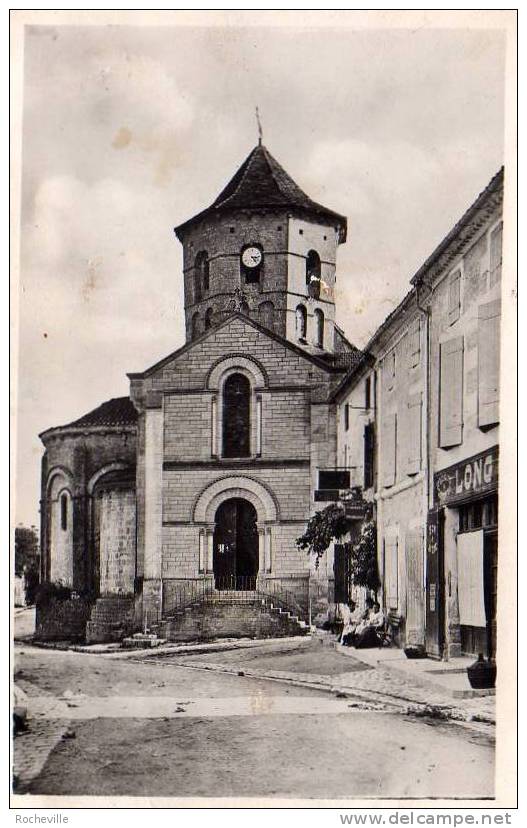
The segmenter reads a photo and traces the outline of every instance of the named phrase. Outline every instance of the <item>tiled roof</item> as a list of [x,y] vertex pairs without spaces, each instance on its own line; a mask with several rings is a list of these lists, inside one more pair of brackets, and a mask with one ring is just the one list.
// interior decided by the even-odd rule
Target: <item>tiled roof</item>
[[310,199],[292,179],[265,147],[259,144],[255,147],[211,206],[177,227],[176,234],[192,223],[212,213],[226,210],[273,208],[297,209],[324,218],[339,227],[344,241],[347,225],[346,218]]
[[353,370],[362,361],[364,354],[362,351],[354,346],[348,351],[343,351],[335,352],[333,360],[335,365],[344,367],[348,370]]
[[72,427],[105,426],[127,426],[136,424],[138,414],[129,397],[121,397],[119,398],[113,398],[103,403],[99,406],[76,420],[61,427],[63,428]]

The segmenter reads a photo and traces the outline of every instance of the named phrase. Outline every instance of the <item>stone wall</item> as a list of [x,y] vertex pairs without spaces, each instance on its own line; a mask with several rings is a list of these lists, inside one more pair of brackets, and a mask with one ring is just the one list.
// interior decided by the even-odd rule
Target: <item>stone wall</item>
[[70,641],[83,642],[85,638],[86,624],[89,619],[92,605],[90,601],[82,598],[61,600],[51,598],[44,604],[37,602],[36,611],[35,640],[44,641]]
[[198,606],[188,610],[172,620],[164,621],[156,631],[158,635],[171,641],[204,641],[219,638],[265,638],[298,635],[301,631],[298,625],[279,613],[263,611],[258,605],[239,603],[226,604],[218,603]]
[[100,595],[119,594],[133,594],[134,590],[135,566],[136,526],[135,490],[128,490],[116,489],[103,492],[100,515]]
[[[57,520],[53,521],[52,505],[53,495],[49,496],[55,478],[60,479],[62,487],[66,487],[71,497],[71,502],[68,506],[68,525],[72,534],[67,548],[71,548],[71,585],[79,592],[99,589],[94,581],[95,565],[95,546],[93,538],[91,484],[98,475],[112,468],[135,469],[136,432],[134,427],[112,428],[100,428],[65,431],[57,430],[45,436],[45,451],[42,461],[41,492],[41,559],[43,580],[55,580],[57,576],[52,570],[53,549],[57,550],[56,526]],[[59,522],[61,515],[56,512]]]

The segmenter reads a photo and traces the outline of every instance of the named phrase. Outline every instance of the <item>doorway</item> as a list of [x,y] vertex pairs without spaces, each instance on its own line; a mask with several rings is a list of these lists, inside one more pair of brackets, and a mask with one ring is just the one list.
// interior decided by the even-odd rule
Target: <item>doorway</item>
[[258,571],[258,545],[257,516],[254,506],[248,501],[242,498],[232,498],[223,502],[216,510],[213,552],[213,567],[216,589],[231,590],[254,590],[256,586],[256,578]]

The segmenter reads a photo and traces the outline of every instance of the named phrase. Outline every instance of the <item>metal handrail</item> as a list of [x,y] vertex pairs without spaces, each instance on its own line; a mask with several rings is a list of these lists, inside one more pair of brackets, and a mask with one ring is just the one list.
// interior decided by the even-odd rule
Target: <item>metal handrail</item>
[[306,579],[306,589],[305,602],[300,603],[297,594],[272,581],[258,584],[256,576],[240,576],[228,575],[181,584],[175,587],[163,607],[163,618],[195,606],[212,602],[222,598],[229,598],[233,600],[252,601],[259,604],[272,604],[283,611],[290,612],[302,620],[307,620],[309,599],[308,584]]

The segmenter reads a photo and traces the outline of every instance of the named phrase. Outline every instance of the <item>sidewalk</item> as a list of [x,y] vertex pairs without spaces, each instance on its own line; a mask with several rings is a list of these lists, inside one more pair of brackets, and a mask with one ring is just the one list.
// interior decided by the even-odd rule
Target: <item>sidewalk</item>
[[403,650],[396,648],[376,648],[361,650],[336,644],[337,651],[361,661],[371,667],[381,667],[397,675],[402,676],[422,687],[438,691],[454,699],[470,699],[495,695],[495,690],[478,690],[471,688],[466,670],[474,661],[474,656],[462,656],[446,662],[428,658],[420,659],[408,659],[405,655]]

